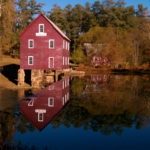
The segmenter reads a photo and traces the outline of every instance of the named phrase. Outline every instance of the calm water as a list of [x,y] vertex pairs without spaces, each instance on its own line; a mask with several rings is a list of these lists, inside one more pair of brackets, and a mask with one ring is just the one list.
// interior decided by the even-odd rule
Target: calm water
[[39,91],[31,90],[26,91],[22,90],[15,91],[6,89],[0,89],[0,141],[1,149],[19,149],[27,150],[31,149],[42,150],[78,150],[82,149],[89,150],[128,150],[133,149],[140,150],[149,149],[150,137],[150,76],[146,75],[141,76],[115,75],[91,75],[86,77],[67,77]]

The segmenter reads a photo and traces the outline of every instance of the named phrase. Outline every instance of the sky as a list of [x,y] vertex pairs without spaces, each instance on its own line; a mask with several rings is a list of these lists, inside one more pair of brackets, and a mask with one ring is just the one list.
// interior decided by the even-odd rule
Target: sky
[[[36,3],[41,3],[41,2],[45,4],[43,7],[44,11],[48,11],[52,8],[54,4],[56,4],[63,8],[67,5],[70,4],[73,6],[77,4],[79,4],[83,5],[87,2],[91,3],[92,4],[97,0],[35,0],[38,2]],[[150,0],[123,0],[126,2],[126,6],[128,6],[133,5],[136,9],[137,7],[138,4],[143,4],[143,6],[149,8],[150,11]],[[100,0],[101,3],[102,0]]]

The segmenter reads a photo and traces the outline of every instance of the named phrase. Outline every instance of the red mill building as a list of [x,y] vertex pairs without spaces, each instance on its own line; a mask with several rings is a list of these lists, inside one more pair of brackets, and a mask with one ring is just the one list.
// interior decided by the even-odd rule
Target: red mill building
[[69,52],[70,46],[70,40],[53,22],[43,15],[41,14],[21,33],[20,38],[20,68],[18,72],[18,86],[22,86],[24,85],[25,75],[24,71],[27,70],[31,70],[31,82],[33,87],[35,86],[39,86],[43,79],[43,74],[45,70],[52,71],[61,71],[69,68],[69,64],[70,50]]

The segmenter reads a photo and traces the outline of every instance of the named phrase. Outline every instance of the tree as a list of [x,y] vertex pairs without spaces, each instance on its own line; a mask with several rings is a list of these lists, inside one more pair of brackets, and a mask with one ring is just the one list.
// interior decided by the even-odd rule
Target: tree
[[86,57],[83,51],[79,49],[75,50],[74,50],[72,54],[72,61],[77,64],[84,63],[85,63],[86,59]]
[[19,32],[23,30],[26,26],[27,28],[27,24],[28,26],[30,22],[34,19],[35,15],[40,13],[42,11],[41,9],[44,4],[42,3],[36,3],[36,1],[34,0],[16,0],[16,4],[17,16],[17,20],[16,25],[17,23],[17,28],[19,31]]
[[16,41],[17,41],[14,47],[18,52],[19,50],[19,34],[32,22],[35,17],[35,15],[39,14],[42,10],[41,10],[43,5],[45,4],[43,3],[36,3],[36,0],[16,0],[16,7],[17,15],[15,25]]
[[2,7],[1,11],[0,22],[1,22],[0,27],[0,32],[1,38],[0,36],[1,41],[1,45],[0,50],[1,51],[4,53],[10,53],[11,49],[15,44],[16,43],[15,36],[15,28],[14,30],[15,25],[16,11],[14,5],[14,0],[4,0],[6,1],[1,1],[1,7]]
[[62,11],[61,7],[56,4],[55,4],[50,12],[49,18],[54,22],[55,22],[55,23],[61,30],[65,31],[65,26],[66,20],[65,22],[66,18],[65,20],[65,14],[63,10]]

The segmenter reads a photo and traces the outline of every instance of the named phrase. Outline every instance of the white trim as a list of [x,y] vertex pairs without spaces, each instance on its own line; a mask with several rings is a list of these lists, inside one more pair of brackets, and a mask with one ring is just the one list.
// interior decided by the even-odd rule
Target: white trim
[[65,49],[65,40],[63,40],[63,49]]
[[68,41],[68,52],[70,49],[70,43]]
[[[47,36],[47,33],[43,32],[45,31],[44,24],[39,24],[38,27],[38,33],[36,33],[36,36]],[[43,29],[42,33],[40,30],[41,30],[41,25]]]
[[68,48],[68,42],[66,40],[66,51]]
[[[35,112],[38,113],[38,122],[43,122],[44,121],[44,113],[46,113],[46,109],[35,109]],[[40,117],[42,117],[40,118]],[[41,116],[40,115],[41,115]]]
[[55,24],[45,16],[43,15],[50,23],[62,36],[66,39],[70,41],[70,39],[58,28],[59,27],[55,25],[57,24]]
[[48,97],[48,106],[50,107],[54,107],[54,97]]
[[[54,57],[48,57],[48,68],[54,68]],[[51,59],[52,61],[52,66],[51,63]]]
[[65,64],[64,55],[63,57],[63,66]]
[[[34,56],[28,56],[28,65],[34,65]],[[32,63],[29,62],[31,61]],[[30,59],[31,57],[31,60]]]
[[66,88],[65,87],[65,81],[63,79],[62,85],[62,89]]
[[33,106],[34,102],[34,98],[28,102],[28,106]]
[[[33,49],[34,48],[34,40],[33,39],[28,39],[28,48]],[[30,42],[32,42],[32,44]],[[31,45],[30,45],[31,44]],[[31,46],[32,45],[32,46]]]
[[[55,44],[55,40],[54,39],[50,39],[49,42],[49,47],[50,49],[54,49],[55,45],[53,44]],[[51,42],[54,42],[52,43],[53,47],[51,47]]]
[[[39,31],[38,29],[39,33],[44,33],[44,24],[39,24]],[[41,26],[42,28],[43,31],[41,31]]]
[[44,120],[44,114],[42,113],[38,113],[38,122],[43,122]]
[[38,113],[46,113],[46,109],[35,109],[35,112]]
[[36,33],[36,36],[47,36],[47,33],[41,33],[43,32],[39,33]]
[[62,105],[66,104],[65,103],[64,97],[62,97]]

